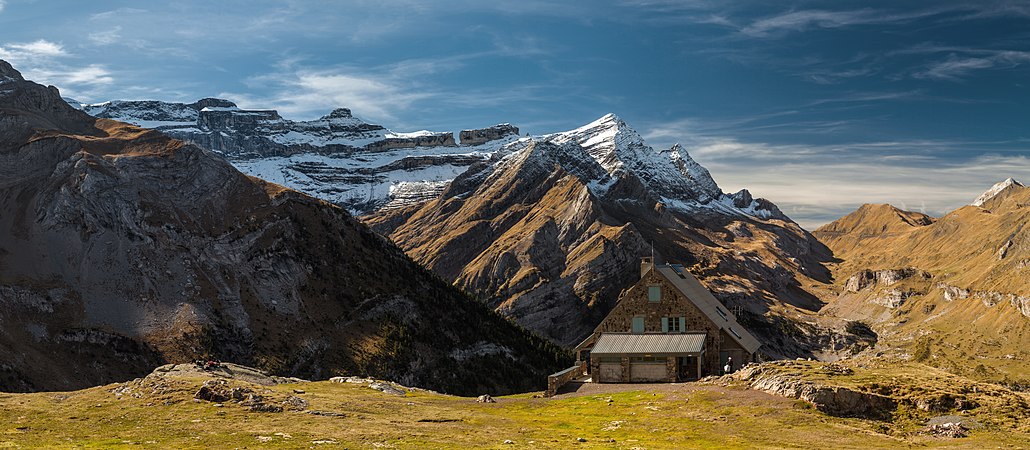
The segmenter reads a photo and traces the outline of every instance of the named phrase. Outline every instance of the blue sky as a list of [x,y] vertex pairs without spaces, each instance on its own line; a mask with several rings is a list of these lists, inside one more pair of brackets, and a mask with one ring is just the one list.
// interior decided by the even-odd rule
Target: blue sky
[[402,1],[302,2],[220,1],[137,2],[0,0],[0,54],[34,80],[59,86],[67,96],[90,102],[118,99],[189,101],[211,96],[230,98],[246,108],[275,108],[291,119],[317,118],[337,106],[352,108],[356,115],[399,131],[420,129],[455,130],[509,122],[535,134],[571,129],[614,111],[658,148],[681,142],[728,192],[744,187],[777,203],[787,214],[810,229],[866,203],[886,202],[937,216],[971,201],[981,192],[1006,177],[1030,180],[1030,2],[948,2],[944,1],[818,2],[620,0],[569,2]]

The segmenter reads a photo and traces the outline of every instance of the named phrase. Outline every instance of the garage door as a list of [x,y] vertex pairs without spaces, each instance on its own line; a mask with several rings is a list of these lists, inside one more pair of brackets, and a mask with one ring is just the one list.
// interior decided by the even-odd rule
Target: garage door
[[666,364],[662,363],[632,363],[630,367],[631,377],[631,381],[636,382],[647,382],[664,381],[667,377],[667,371]]
[[622,382],[622,368],[621,363],[602,363],[599,365],[598,382]]

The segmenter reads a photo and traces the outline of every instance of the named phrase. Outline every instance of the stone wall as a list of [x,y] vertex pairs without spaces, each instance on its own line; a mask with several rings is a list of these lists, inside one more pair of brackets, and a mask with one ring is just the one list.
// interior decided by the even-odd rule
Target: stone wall
[[549,397],[553,397],[562,386],[582,375],[583,371],[583,364],[578,364],[564,370],[548,376],[548,386],[544,396]]

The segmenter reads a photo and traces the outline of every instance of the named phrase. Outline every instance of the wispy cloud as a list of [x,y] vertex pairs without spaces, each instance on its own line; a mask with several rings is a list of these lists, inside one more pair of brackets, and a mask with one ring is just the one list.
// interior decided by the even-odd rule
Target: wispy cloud
[[868,8],[864,9],[835,11],[814,9],[791,11],[755,20],[739,30],[742,35],[753,37],[779,36],[791,32],[800,32],[813,29],[831,29],[867,25],[903,25],[918,20],[936,17],[955,19],[950,15],[963,14],[963,20],[984,17],[993,17],[1001,11],[1010,11],[1009,9],[999,10],[988,5],[947,4],[933,8],[901,12],[893,10]]
[[104,46],[114,44],[122,40],[121,34],[122,28],[121,26],[116,26],[108,30],[92,32],[88,35],[88,39],[94,44]]
[[1009,69],[1014,68],[1030,61],[1030,52],[1005,50],[970,50],[962,54],[954,53],[950,54],[942,61],[936,61],[929,64],[924,68],[913,73],[913,77],[923,79],[932,79],[954,81],[960,81],[975,71],[987,69]]
[[757,20],[742,28],[740,32],[745,35],[755,37],[762,37],[779,32],[802,31],[811,28],[836,28],[850,25],[876,23],[885,19],[875,11],[867,9],[868,10],[847,11],[804,10],[785,13]]

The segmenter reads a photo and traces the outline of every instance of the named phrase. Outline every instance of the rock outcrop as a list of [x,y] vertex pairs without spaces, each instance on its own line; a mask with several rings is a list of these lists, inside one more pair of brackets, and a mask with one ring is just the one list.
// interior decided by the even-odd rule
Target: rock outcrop
[[480,145],[488,142],[502,139],[513,136],[519,136],[519,129],[513,125],[505,123],[482,129],[462,130],[459,135],[461,145],[466,146],[471,146]]
[[874,393],[856,391],[847,387],[819,384],[780,370],[781,365],[791,363],[787,362],[746,366],[731,377],[746,382],[754,389],[786,397],[799,399],[811,403],[820,411],[837,417],[857,417],[873,419],[887,419],[897,407],[897,402],[890,397]]
[[933,277],[928,273],[915,268],[903,268],[901,269],[888,269],[875,271],[871,270],[863,270],[855,274],[848,278],[844,285],[844,292],[858,292],[872,286],[881,285],[885,287],[891,286],[905,279],[916,277],[924,279],[929,279]]

